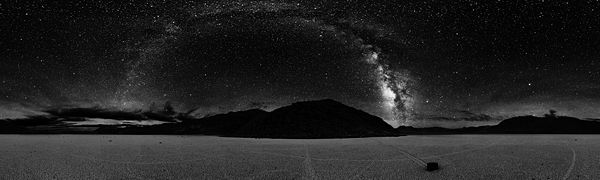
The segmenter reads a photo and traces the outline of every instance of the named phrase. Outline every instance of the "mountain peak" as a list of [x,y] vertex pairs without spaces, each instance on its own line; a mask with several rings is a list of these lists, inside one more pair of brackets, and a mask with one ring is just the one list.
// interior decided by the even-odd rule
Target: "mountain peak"
[[254,119],[240,129],[234,136],[253,137],[292,138],[329,138],[352,137],[375,136],[385,136],[394,135],[394,129],[380,118],[369,114],[363,111],[350,107],[331,99],[322,99],[324,100],[306,101],[294,103],[292,105],[279,108],[269,113],[263,118]]
[[293,105],[342,105],[346,106],[340,102],[336,101],[332,99],[322,99],[320,100],[313,100],[305,101],[295,102],[291,104]]

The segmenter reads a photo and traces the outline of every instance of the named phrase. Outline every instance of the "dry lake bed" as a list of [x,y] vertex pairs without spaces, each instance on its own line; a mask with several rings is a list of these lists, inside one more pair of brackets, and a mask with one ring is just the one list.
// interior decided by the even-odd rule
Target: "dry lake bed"
[[[301,140],[227,138],[207,136],[119,135],[0,135],[0,179],[600,179],[600,135],[432,135],[374,138]],[[440,170],[426,172],[423,162],[439,162]]]

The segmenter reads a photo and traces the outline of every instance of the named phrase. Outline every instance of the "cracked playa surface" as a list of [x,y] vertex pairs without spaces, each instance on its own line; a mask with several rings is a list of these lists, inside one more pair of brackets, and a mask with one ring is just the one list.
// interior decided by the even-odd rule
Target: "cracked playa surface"
[[[549,179],[600,179],[600,164],[598,159],[600,152],[600,135],[452,135],[341,139],[299,140],[230,138],[203,136],[156,136],[118,135],[0,135],[0,179]],[[416,162],[418,160],[425,162],[434,161],[439,163],[441,168],[436,171],[428,172]]]

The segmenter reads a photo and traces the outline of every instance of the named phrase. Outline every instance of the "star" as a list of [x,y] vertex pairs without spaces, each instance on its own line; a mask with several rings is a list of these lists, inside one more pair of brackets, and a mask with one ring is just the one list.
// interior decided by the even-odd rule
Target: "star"
[[465,111],[497,117],[509,117],[531,112],[539,114],[553,108],[569,116],[598,118],[600,99],[599,92],[600,66],[596,45],[600,38],[593,27],[600,27],[597,1],[575,3],[535,3],[504,1],[468,2],[448,1],[395,2],[381,1],[366,3],[339,1],[324,2],[264,1],[225,1],[204,2],[147,3],[135,1],[55,4],[44,2],[18,2],[5,8],[6,23],[3,53],[0,53],[0,104],[28,104],[32,107],[85,106],[92,104],[107,108],[126,109],[147,109],[150,104],[169,101],[182,110],[201,107],[221,112],[239,111],[256,102],[264,102],[271,109],[298,101],[325,98],[334,99],[387,120],[409,124],[433,121],[425,117],[452,117],[454,111]]

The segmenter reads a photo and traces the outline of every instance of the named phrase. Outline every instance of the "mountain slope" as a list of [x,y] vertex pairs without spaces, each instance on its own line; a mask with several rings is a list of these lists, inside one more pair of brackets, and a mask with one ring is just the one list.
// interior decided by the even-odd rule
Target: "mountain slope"
[[311,101],[293,103],[292,105],[277,109],[271,112],[266,116],[254,119],[243,126],[236,132],[229,135],[244,137],[290,138],[330,138],[353,137],[380,136],[387,136],[394,135],[394,129],[380,118],[330,99],[325,100]]
[[193,132],[211,135],[228,135],[232,134],[236,132],[247,123],[267,116],[268,112],[258,109],[245,110],[247,111],[232,112],[225,114],[220,114],[195,120],[189,120],[183,122],[179,125],[186,129],[186,132],[193,133]]
[[504,120],[500,123],[492,128],[495,132],[514,133],[600,133],[600,123],[598,122],[577,119],[577,118],[562,116],[541,117],[529,116],[521,116]]
[[421,128],[407,127],[403,126],[396,128],[397,132],[407,134],[600,134],[600,122],[591,120],[582,120],[574,117],[558,116],[534,117],[536,116],[519,116],[504,120],[498,124],[491,126],[469,127],[454,129],[441,128],[437,127],[429,128]]

